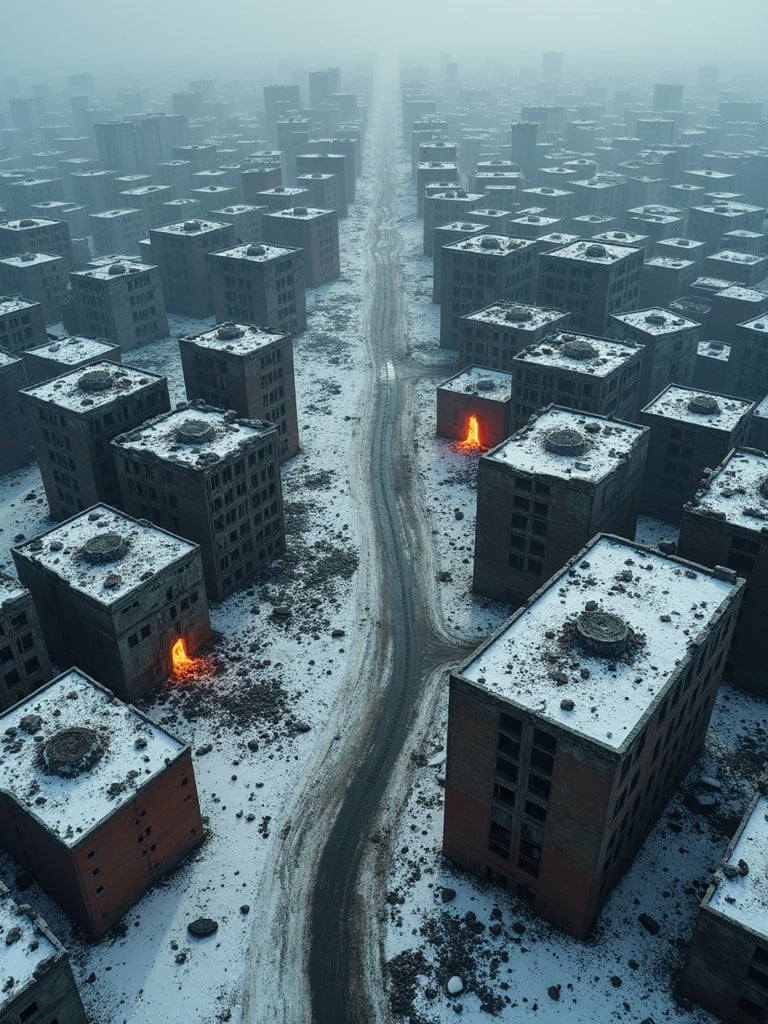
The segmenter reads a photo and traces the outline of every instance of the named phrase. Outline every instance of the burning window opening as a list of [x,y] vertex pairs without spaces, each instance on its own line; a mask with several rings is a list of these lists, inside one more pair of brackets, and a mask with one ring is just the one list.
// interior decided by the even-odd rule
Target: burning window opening
[[470,415],[465,439],[454,446],[459,451],[472,454],[487,451],[489,446],[483,444],[480,435],[478,418],[474,415]]

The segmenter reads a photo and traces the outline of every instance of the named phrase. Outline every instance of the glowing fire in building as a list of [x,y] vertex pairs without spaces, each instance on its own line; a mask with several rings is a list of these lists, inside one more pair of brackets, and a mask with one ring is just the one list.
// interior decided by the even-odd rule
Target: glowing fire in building
[[185,641],[182,637],[174,642],[172,649],[172,661],[175,674],[180,674],[192,667],[195,663],[195,659],[191,658],[187,653]]
[[457,450],[472,453],[487,450],[487,446],[481,442],[478,419],[476,415],[470,415],[465,439],[456,445]]

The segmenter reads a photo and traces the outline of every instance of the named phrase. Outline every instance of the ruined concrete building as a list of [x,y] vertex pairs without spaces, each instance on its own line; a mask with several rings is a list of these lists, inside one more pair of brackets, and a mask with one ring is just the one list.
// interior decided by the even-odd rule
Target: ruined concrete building
[[92,337],[106,339],[128,351],[150,341],[166,338],[169,332],[159,267],[122,259],[96,268],[71,273],[70,278],[74,317],[80,332]]
[[768,615],[768,455],[752,449],[737,449],[729,452],[703,483],[695,497],[684,506],[678,550],[682,556],[697,561],[728,566],[746,580],[747,585],[726,664],[726,677],[733,683],[763,694],[768,693],[768,670],[765,665],[763,631]]
[[473,583],[474,592],[516,605],[520,605],[596,533],[606,530],[633,538],[648,444],[648,429],[554,406],[545,409],[528,425],[479,460]]
[[275,426],[278,456],[280,462],[298,453],[299,447],[292,340],[290,335],[252,325],[225,323],[209,331],[178,339],[186,392],[190,400],[200,399],[211,407],[234,411],[241,419],[265,420]]
[[443,247],[478,234],[488,233],[489,229],[485,224],[478,221],[470,220],[466,221],[458,221],[436,226],[433,230],[432,252],[433,256],[433,273],[432,302],[439,304],[441,300]]
[[214,303],[206,254],[216,250],[222,250],[235,243],[235,230],[231,224],[197,219],[192,219],[151,229],[150,234],[152,262],[158,266],[166,309],[170,312],[196,318],[208,317],[213,313]]
[[[105,360],[121,363],[120,347],[99,339],[74,335],[49,341],[45,344],[25,351],[23,355],[23,362],[26,373],[26,384],[32,385]],[[19,388],[26,386],[20,383]]]
[[11,295],[18,294],[31,301],[39,303],[46,323],[54,323],[61,320],[61,301],[67,289],[69,268],[67,262],[63,257],[39,252],[26,252],[22,254],[0,259],[0,292]]
[[499,444],[511,434],[511,379],[510,374],[480,366],[469,366],[437,386],[437,436],[452,439],[463,444],[470,450],[489,449]]
[[510,891],[559,928],[578,937],[585,936],[683,777],[701,752],[744,584],[729,570],[709,570],[605,534],[592,540],[451,676],[444,817],[443,852],[455,864]]
[[189,746],[77,669],[70,669],[0,717],[0,844],[80,926],[99,939],[148,890],[202,840],[203,829]]
[[43,311],[40,304],[18,297],[0,296],[0,349],[11,355],[21,355],[25,349],[45,343],[48,339]]
[[52,519],[63,519],[100,501],[119,504],[119,488],[109,441],[119,433],[138,425],[148,418],[171,408],[166,378],[104,360],[84,370],[77,369],[56,378],[24,389],[21,394],[26,412],[30,438],[36,453]]
[[460,318],[458,330],[459,366],[466,366],[472,364],[510,372],[514,358],[522,349],[535,344],[554,331],[566,328],[569,320],[569,314],[560,310],[504,301],[495,301]]
[[237,419],[236,415],[195,403],[145,422],[137,429],[116,438],[113,444],[124,509],[189,538],[200,544],[207,591],[212,600],[220,601],[251,579],[261,566],[281,556],[285,548],[281,481],[277,456],[276,427],[263,421]]
[[335,211],[297,206],[266,214],[263,218],[263,240],[273,246],[302,249],[304,258],[304,282],[306,287],[315,287],[340,277],[338,218]]
[[662,308],[649,308],[634,311],[617,313],[611,317],[610,335],[620,340],[630,341],[642,346],[642,358],[640,378],[638,389],[638,405],[640,409],[670,383],[688,385],[692,383],[701,332],[699,323]]
[[208,258],[209,274],[216,318],[219,323],[232,321],[253,324],[295,335],[303,332],[307,327],[304,269],[304,256],[302,250],[266,244],[248,245],[243,244],[211,254]]

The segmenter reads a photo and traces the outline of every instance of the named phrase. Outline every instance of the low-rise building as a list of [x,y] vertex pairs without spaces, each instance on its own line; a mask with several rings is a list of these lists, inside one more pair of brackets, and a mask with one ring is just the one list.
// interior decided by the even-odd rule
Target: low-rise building
[[512,391],[512,428],[519,429],[542,407],[554,404],[575,410],[613,417],[620,420],[633,420],[637,412],[637,398],[642,356],[640,346],[561,330],[557,330],[537,343],[522,349],[511,361]]
[[0,257],[7,257],[29,252],[61,256],[71,265],[73,257],[72,244],[68,225],[64,220],[60,221],[39,217],[13,220],[0,223]]
[[340,277],[338,218],[335,211],[297,206],[263,215],[263,240],[270,245],[287,248],[298,248],[303,251],[304,267],[304,281],[306,287],[315,287]]
[[437,436],[451,439],[466,444],[469,450],[486,450],[499,444],[510,435],[511,374],[479,366],[469,366],[437,386]]
[[71,669],[0,716],[2,755],[0,759],[0,844],[76,922],[97,939],[202,840],[203,828],[189,746],[77,669]]
[[74,320],[78,327],[78,332],[96,338],[104,338],[128,351],[150,341],[165,338],[169,333],[160,269],[156,266],[126,259],[109,263],[90,269],[74,272],[70,275],[71,293]]
[[706,392],[671,384],[641,410],[637,421],[650,427],[650,440],[640,508],[650,515],[671,522],[679,522],[684,504],[692,499],[699,487],[706,468],[712,469],[720,463],[728,451],[743,444],[754,403],[729,396]]
[[113,445],[124,507],[136,515],[183,534],[200,545],[207,591],[212,600],[220,601],[250,580],[261,566],[283,555],[285,544],[281,482],[277,452],[276,427],[258,420],[238,420],[236,415],[195,403],[145,422],[139,428],[116,438]]
[[118,505],[120,491],[109,441],[119,433],[138,425],[148,418],[171,408],[166,378],[108,361],[103,361],[27,388],[20,393],[25,407],[30,440],[34,446],[52,519],[64,519],[100,501]]
[[249,324],[225,323],[201,334],[179,338],[179,345],[186,392],[190,400],[200,399],[211,407],[232,410],[242,419],[266,420],[275,426],[278,458],[281,462],[295,455],[299,450],[292,339],[290,335]]
[[120,254],[130,257],[135,257],[138,251],[138,242],[146,236],[146,226],[141,211],[136,208],[116,208],[89,215],[90,230],[96,252],[101,255]]
[[609,894],[630,864],[670,797],[702,749],[743,587],[730,570],[709,570],[612,536],[595,537],[450,677],[443,852],[456,865],[511,892],[560,929],[582,938],[589,932]]
[[215,314],[218,322],[238,322],[254,324],[287,333],[298,334],[306,329],[306,303],[304,273],[304,255],[301,249],[259,243],[255,245],[242,244],[210,254],[208,258],[209,272]]
[[550,405],[526,426],[479,460],[473,586],[474,592],[516,605],[521,604],[595,534],[606,529],[630,537],[634,536],[649,434],[647,428]]

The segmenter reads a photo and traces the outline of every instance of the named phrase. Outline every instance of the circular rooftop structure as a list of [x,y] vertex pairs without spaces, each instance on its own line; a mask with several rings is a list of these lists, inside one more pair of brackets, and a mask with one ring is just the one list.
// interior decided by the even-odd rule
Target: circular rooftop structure
[[520,323],[532,320],[532,315],[531,311],[523,309],[512,309],[505,312],[505,320],[514,323]]
[[693,396],[688,402],[688,409],[692,412],[701,415],[715,415],[720,413],[721,409],[717,399],[712,395],[701,394]]
[[104,750],[97,734],[94,730],[84,727],[73,727],[56,732],[43,746],[43,761],[47,770],[64,778],[74,778],[90,770],[103,755]]
[[578,616],[575,626],[575,635],[578,642],[589,653],[604,657],[618,657],[626,648],[629,632],[626,622],[619,616],[613,613],[596,610],[585,610]]
[[607,254],[605,246],[598,244],[590,244],[585,251],[585,255],[591,258],[604,258]]
[[768,475],[765,475],[760,481],[757,488],[762,498],[768,501]]
[[201,224],[199,220],[189,220],[184,222],[183,229],[186,232],[195,232],[200,230]]
[[106,532],[96,534],[87,541],[82,550],[82,554],[86,561],[94,565],[114,562],[123,558],[127,551],[127,543],[121,535],[115,532]]
[[489,378],[479,378],[476,382],[476,387],[479,392],[489,392],[495,390],[495,382]]
[[88,392],[99,392],[107,390],[113,385],[112,377],[109,371],[102,368],[85,372],[78,380],[78,387],[82,390]]
[[580,431],[570,427],[561,427],[547,433],[544,438],[544,447],[550,452],[561,455],[572,456],[583,454],[587,447],[587,439]]
[[124,265],[118,262],[111,265],[108,270],[108,274],[111,276],[116,276],[121,275],[126,273],[126,269]]
[[497,238],[490,236],[483,236],[480,241],[480,246],[484,249],[492,250],[491,249],[496,250],[500,248],[500,244]]
[[204,420],[192,419],[188,419],[179,425],[176,431],[177,440],[182,443],[192,445],[201,445],[211,441],[214,436],[214,429],[212,424]]
[[246,251],[246,255],[251,256],[263,256],[266,254],[266,250],[264,246],[260,244],[254,245],[249,245]]
[[666,317],[660,313],[649,313],[644,318],[646,323],[653,326],[663,326],[666,322]]
[[590,342],[585,339],[574,338],[565,341],[562,346],[561,351],[563,355],[569,358],[577,360],[586,360],[594,358],[598,355],[598,351]]
[[216,334],[218,339],[223,340],[234,340],[244,336],[244,329],[233,323],[225,323],[218,328]]

